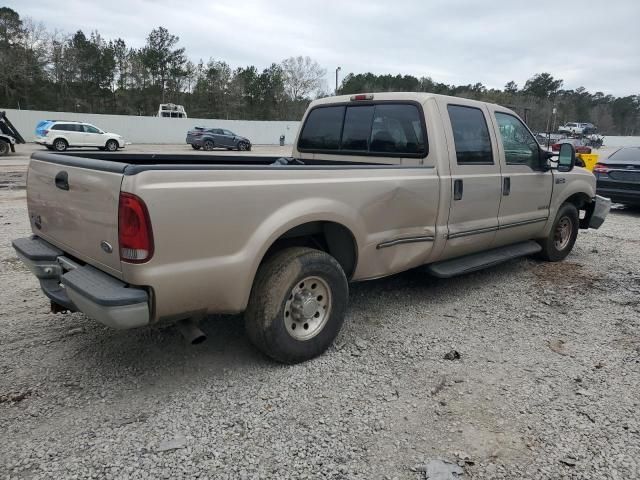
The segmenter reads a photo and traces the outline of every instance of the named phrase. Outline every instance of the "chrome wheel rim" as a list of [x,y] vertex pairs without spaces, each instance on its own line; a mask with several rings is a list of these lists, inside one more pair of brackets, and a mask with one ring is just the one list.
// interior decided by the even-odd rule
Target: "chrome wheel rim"
[[301,341],[309,340],[319,334],[326,324],[331,313],[332,298],[329,286],[322,278],[311,276],[298,281],[291,291],[285,304],[284,313],[284,320],[287,332],[295,339]]
[[567,217],[562,217],[557,224],[554,236],[554,245],[557,250],[562,250],[568,246],[571,236],[573,227],[571,220]]
[[63,141],[57,141],[55,144],[55,149],[59,151],[61,151],[65,149],[65,145]]
[[107,149],[110,151],[115,151],[117,147],[116,146],[114,142],[109,142],[107,146]]

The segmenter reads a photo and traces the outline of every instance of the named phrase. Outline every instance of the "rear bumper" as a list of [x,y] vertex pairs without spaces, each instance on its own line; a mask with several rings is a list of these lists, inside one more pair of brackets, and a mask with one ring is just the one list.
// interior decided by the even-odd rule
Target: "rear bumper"
[[19,257],[39,280],[43,291],[52,301],[71,311],[79,311],[107,326],[118,329],[128,329],[148,325],[150,320],[149,294],[145,289],[128,285],[113,277],[89,265],[80,265],[64,255],[62,251],[45,241],[35,236],[13,240],[12,244]]

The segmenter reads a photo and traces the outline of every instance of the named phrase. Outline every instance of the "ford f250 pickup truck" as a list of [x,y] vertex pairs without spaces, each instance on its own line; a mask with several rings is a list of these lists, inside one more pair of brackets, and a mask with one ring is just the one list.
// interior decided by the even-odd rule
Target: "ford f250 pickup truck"
[[456,276],[520,256],[535,254],[548,261],[560,261],[570,253],[580,228],[599,228],[609,210],[610,200],[596,196],[594,174],[576,166],[573,145],[563,143],[557,159],[541,147],[517,114],[501,106],[464,99],[423,93],[374,93],[314,100],[304,116],[291,159],[250,156],[187,156],[86,153],[75,154],[33,153],[28,172],[27,201],[33,236],[12,242],[17,254],[37,276],[54,309],[80,311],[106,325],[120,329],[175,323],[193,343],[203,338],[196,322],[208,314],[244,312],[246,330],[254,345],[275,360],[290,363],[303,361],[323,353],[339,333],[347,307],[349,282],[379,278],[417,267],[436,277]]

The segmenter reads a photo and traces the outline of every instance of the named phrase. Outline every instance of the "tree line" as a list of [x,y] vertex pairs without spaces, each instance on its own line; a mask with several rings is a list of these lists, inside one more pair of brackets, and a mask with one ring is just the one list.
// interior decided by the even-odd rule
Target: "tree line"
[[[152,29],[141,48],[129,47],[123,39],[105,39],[96,30],[87,34],[80,29],[72,34],[49,31],[43,26],[4,6],[0,10],[0,106],[7,108],[141,115],[155,115],[160,103],[183,104],[191,118],[281,120],[298,120],[312,99],[328,95],[325,69],[308,57],[291,57],[261,70],[253,66],[233,68],[225,61],[212,58],[195,63],[189,59],[184,48],[179,46],[179,38],[163,27]],[[488,88],[481,84],[458,86],[435,82],[429,76],[357,74],[351,72],[342,81],[337,93],[349,94],[363,92],[406,91],[430,92],[488,101],[515,109],[537,131],[552,130],[565,121],[592,122],[605,134],[640,135],[640,95],[617,97],[599,92],[591,93],[582,87],[574,90],[563,90],[563,81],[547,73],[536,74],[520,88],[511,80],[502,89]]]

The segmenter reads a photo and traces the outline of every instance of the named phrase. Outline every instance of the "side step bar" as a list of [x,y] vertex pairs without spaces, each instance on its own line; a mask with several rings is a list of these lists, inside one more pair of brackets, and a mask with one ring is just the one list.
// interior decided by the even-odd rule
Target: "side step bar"
[[426,267],[427,272],[434,276],[441,278],[448,278],[472,272],[502,263],[512,259],[537,253],[541,251],[541,247],[536,241],[527,241],[493,249],[449,260],[438,262],[431,264]]

